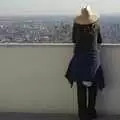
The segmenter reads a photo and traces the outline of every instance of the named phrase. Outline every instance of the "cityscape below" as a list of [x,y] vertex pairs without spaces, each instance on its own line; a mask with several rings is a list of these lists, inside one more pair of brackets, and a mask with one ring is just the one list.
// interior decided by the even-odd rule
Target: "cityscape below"
[[[72,28],[74,16],[35,16],[21,17],[15,16],[13,17],[0,17],[0,43],[71,43],[72,41]],[[102,15],[100,18],[101,36],[102,34],[103,42],[106,43],[119,43],[120,41],[120,15]]]

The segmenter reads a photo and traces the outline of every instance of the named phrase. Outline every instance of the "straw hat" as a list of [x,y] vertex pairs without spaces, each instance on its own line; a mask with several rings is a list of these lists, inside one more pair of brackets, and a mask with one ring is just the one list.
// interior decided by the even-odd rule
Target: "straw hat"
[[75,22],[79,24],[90,24],[95,22],[99,20],[99,15],[96,14],[98,13],[96,13],[91,9],[90,5],[86,5],[88,6],[84,6],[81,10],[81,14],[75,18]]

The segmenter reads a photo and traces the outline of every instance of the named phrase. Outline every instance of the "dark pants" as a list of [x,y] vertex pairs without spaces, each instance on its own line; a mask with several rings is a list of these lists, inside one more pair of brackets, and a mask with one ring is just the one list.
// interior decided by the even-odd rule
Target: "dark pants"
[[[95,83],[92,83],[94,84],[90,87],[87,87],[85,86],[81,83],[78,84],[77,82],[77,92],[78,106],[78,112],[80,120],[91,120],[92,118],[96,118],[96,112],[95,108],[96,102],[97,91],[97,87]],[[88,95],[87,93],[88,90]],[[87,103],[88,100],[88,105]]]

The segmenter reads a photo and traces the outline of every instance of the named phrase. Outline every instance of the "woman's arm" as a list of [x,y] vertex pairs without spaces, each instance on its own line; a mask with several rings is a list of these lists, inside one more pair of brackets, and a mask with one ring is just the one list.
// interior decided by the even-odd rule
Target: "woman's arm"
[[75,43],[76,43],[75,35],[76,31],[76,26],[74,21],[72,29],[72,42]]
[[101,48],[102,38],[100,30],[100,26],[99,26],[98,31],[97,44],[99,50]]

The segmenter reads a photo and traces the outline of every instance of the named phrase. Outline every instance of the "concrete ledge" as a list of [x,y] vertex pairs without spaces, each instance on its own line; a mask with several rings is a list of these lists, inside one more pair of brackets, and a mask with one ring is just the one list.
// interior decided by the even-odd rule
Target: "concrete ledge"
[[[65,44],[61,43],[45,43],[43,44],[39,43],[13,44],[6,44],[6,43],[1,45],[4,47],[0,47],[0,53],[1,57],[0,66],[0,109],[1,112],[14,112],[12,111],[21,112],[28,112],[51,113],[77,113],[77,97],[76,86],[73,86],[72,90],[64,76],[66,70],[73,53],[73,43],[69,43]],[[99,92],[97,99],[97,104],[96,108],[100,113],[111,114],[120,114],[120,108],[119,104],[120,98],[120,59],[119,52],[120,54],[120,49],[119,44],[102,44],[103,48],[101,52],[101,62],[103,66],[105,78],[106,85],[107,85],[103,92]]]
[[[33,47],[46,46],[72,46],[75,44],[73,43],[0,43],[0,48],[1,46],[6,47],[13,47],[17,46],[22,47],[20,46],[27,47]],[[101,45],[102,47],[107,46],[120,46],[120,43],[116,44],[110,43],[102,43]]]

